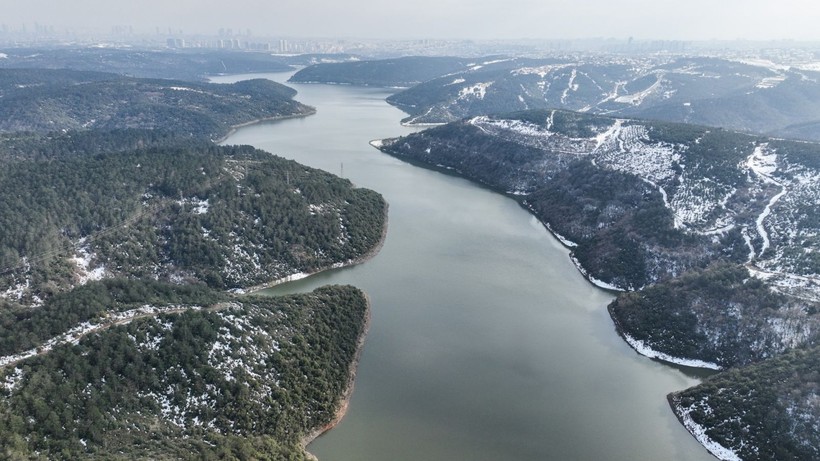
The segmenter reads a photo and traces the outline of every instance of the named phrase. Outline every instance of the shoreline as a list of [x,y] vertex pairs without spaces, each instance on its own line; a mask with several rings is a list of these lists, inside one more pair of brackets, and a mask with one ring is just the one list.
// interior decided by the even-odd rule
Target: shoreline
[[628,344],[637,354],[647,358],[675,365],[682,366],[720,371],[725,369],[716,363],[708,362],[697,359],[691,359],[675,357],[665,353],[653,349],[645,344],[644,341],[636,339],[627,333],[614,313],[610,304],[607,308],[608,314],[614,325],[616,333],[620,336],[622,340]]
[[256,119],[246,122],[230,126],[229,131],[223,136],[212,141],[213,143],[218,145],[224,142],[241,128],[270,121],[276,121],[283,120],[306,117],[317,113],[317,109],[311,106],[305,106],[309,108],[309,111],[304,113],[266,117]]
[[[465,179],[478,186],[506,196],[514,200],[543,226],[547,232],[569,251],[568,257],[577,271],[593,286],[616,296],[620,293],[631,292],[638,292],[642,289],[628,289],[605,282],[594,277],[580,262],[573,254],[573,249],[578,245],[564,236],[556,232],[548,222],[540,217],[526,200],[492,186],[488,185],[469,177],[454,169],[437,165],[433,165],[413,159],[392,154],[383,150],[386,141],[392,138],[370,141],[371,146],[384,153],[407,163],[431,170]],[[714,363],[699,360],[674,357],[650,348],[632,337],[624,331],[617,318],[607,305],[608,314],[619,337],[641,356],[673,365],[712,370],[723,370],[721,366]]]
[[382,229],[379,239],[373,247],[358,257],[353,259],[336,263],[309,273],[299,272],[261,284],[242,289],[242,294],[252,294],[270,288],[287,283],[304,279],[327,271],[355,266],[367,262],[377,255],[383,247],[387,237],[389,222],[389,203],[385,200],[385,205],[383,215],[384,219]]
[[357,337],[356,351],[348,369],[348,380],[345,388],[338,401],[338,406],[330,422],[325,425],[315,429],[303,436],[300,442],[302,448],[309,459],[318,460],[318,458],[307,450],[307,446],[319,437],[336,427],[346,415],[355,386],[355,382],[359,364],[366,340],[367,335],[370,329],[372,318],[372,304],[369,296],[366,292],[362,291],[365,298],[366,308],[363,327],[358,339]]
[[667,395],[667,401],[673,413],[676,417],[681,425],[697,440],[706,451],[716,458],[722,461],[741,461],[741,459],[732,449],[725,447],[712,439],[706,434],[707,428],[697,423],[691,418],[690,413],[691,409],[686,409],[682,407],[675,401],[677,394],[674,392]]
[[499,188],[470,177],[454,167],[449,167],[441,165],[434,165],[412,158],[395,154],[386,150],[390,143],[399,138],[384,138],[369,141],[370,145],[382,153],[414,166],[437,172],[466,180],[479,187],[507,197],[515,201],[541,224],[553,238],[557,240],[565,248],[569,250],[568,257],[578,271],[589,283],[598,288],[613,294],[634,291],[613,285],[598,279],[591,275],[572,254],[573,249],[578,245],[562,235],[554,231],[550,224],[539,216],[523,196],[519,196]]
[[[338,406],[330,422],[307,433],[300,439],[300,444],[307,458],[318,461],[318,458],[307,450],[307,446],[319,437],[336,427],[346,415],[355,386],[358,367],[371,324],[372,314],[372,302],[366,291],[360,290],[364,296],[366,305],[363,328],[356,342],[356,351],[348,369],[348,378],[345,388],[338,400]],[[300,280],[329,270],[349,267],[367,262],[378,254],[386,241],[389,225],[389,204],[386,200],[383,214],[384,222],[379,239],[372,248],[357,258],[343,262],[337,263],[325,268],[309,273],[297,273],[260,285],[246,289],[245,294],[250,294],[268,288],[293,281]]]

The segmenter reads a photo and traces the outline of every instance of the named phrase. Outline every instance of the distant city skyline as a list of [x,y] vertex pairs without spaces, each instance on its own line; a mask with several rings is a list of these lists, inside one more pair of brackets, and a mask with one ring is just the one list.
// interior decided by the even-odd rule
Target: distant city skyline
[[418,0],[411,2],[385,2],[373,0],[350,0],[346,2],[331,2],[327,0],[274,1],[266,0],[234,0],[229,8],[223,0],[145,0],[141,2],[113,2],[109,0],[74,0],[70,2],[54,0],[0,0],[0,23],[10,30],[34,31],[36,27],[59,34],[67,31],[90,30],[101,32],[155,33],[163,35],[200,34],[216,35],[230,29],[234,35],[322,37],[392,39],[574,39],[600,37],[671,40],[777,40],[820,41],[820,9],[813,2],[793,0],[775,2],[759,0],[726,0],[719,2],[702,0],[674,1],[622,0],[616,3],[599,0],[574,1],[566,0]]

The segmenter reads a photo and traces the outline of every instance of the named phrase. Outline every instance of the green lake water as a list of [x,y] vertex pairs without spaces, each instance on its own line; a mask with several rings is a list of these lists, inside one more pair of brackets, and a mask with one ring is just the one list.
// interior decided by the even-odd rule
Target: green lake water
[[[320,274],[270,290],[274,293],[305,291],[326,284],[352,284],[366,291],[372,299],[372,325],[364,348],[349,411],[340,425],[308,446],[322,461],[413,460],[544,460],[673,461],[714,459],[680,425],[667,405],[666,394],[699,383],[698,370],[676,368],[638,355],[618,337],[605,308],[613,295],[591,285],[576,271],[565,249],[537,220],[513,200],[458,178],[410,165],[371,148],[369,140],[406,134],[415,130],[398,124],[404,114],[384,102],[389,90],[343,86],[294,84],[300,101],[318,108],[316,115],[244,127],[228,138],[224,144],[249,144],[281,156],[346,177],[359,186],[379,191],[390,204],[388,236],[380,254],[364,264]],[[251,76],[227,76],[212,81],[230,82]],[[283,82],[287,74],[262,75]]]

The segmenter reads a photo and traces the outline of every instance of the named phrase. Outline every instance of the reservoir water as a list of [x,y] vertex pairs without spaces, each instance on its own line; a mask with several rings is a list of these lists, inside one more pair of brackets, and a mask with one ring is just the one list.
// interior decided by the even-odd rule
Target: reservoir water
[[[344,421],[307,448],[323,461],[416,460],[593,460],[622,461],[659,460],[714,460],[677,421],[666,403],[667,394],[699,383],[698,370],[676,368],[639,356],[618,337],[605,308],[613,296],[589,284],[572,265],[567,250],[515,201],[455,177],[406,164],[371,147],[368,141],[412,132],[398,123],[404,114],[384,102],[389,90],[344,86],[288,84],[298,90],[297,100],[318,108],[316,115],[243,127],[227,139],[224,144],[248,144],[345,177],[357,185],[379,191],[390,204],[388,237],[380,254],[362,265],[328,272],[275,288],[272,293],[301,292],[326,284],[352,284],[368,292],[372,301],[372,324],[360,362],[353,397]],[[228,82],[261,75],[216,77],[215,82]],[[267,78],[284,82],[289,74],[266,74]]]

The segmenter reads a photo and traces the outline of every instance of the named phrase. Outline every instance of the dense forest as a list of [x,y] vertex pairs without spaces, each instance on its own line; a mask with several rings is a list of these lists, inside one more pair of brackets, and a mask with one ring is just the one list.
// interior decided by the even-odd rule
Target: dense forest
[[622,294],[608,307],[620,333],[629,335],[653,350],[675,357],[694,357],[728,368],[753,363],[805,344],[816,344],[820,330],[820,303],[789,297],[774,291],[762,280],[752,277],[746,267],[736,264],[718,263],[705,269],[694,270],[674,279],[656,284],[639,291]]
[[[304,459],[303,438],[332,420],[349,385],[349,376],[367,320],[367,301],[360,291],[350,286],[325,287],[307,294],[278,297],[242,297],[212,305],[226,295],[203,288],[197,293],[179,293],[180,287],[134,281],[89,284],[90,291],[77,290],[49,303],[61,303],[60,309],[81,310],[84,303],[104,304],[109,310],[123,310],[144,294],[149,302],[199,303],[202,309],[135,319],[126,325],[113,326],[83,338],[76,344],[62,344],[47,353],[0,370],[0,415],[0,451],[5,459]],[[166,292],[178,294],[164,300]]]
[[143,50],[94,47],[96,48],[16,48],[4,49],[5,58],[0,61],[0,68],[9,69],[30,69],[34,72],[40,72],[44,69],[65,69],[102,72],[142,78],[158,78],[179,79],[191,81],[202,81],[209,75],[288,71],[293,69],[292,64],[304,65],[311,62],[310,59],[273,56],[269,53],[261,53],[189,49],[183,50]]
[[[306,459],[305,443],[333,420],[346,393],[367,323],[367,297],[354,287],[325,287],[308,294],[274,298],[240,295],[245,289],[289,277],[354,263],[378,249],[386,224],[387,205],[379,193],[354,187],[351,182],[247,146],[215,146],[236,126],[259,120],[311,114],[313,109],[294,101],[295,90],[261,78],[224,86],[199,82],[205,73],[284,70],[270,55],[129,52],[120,50],[45,50],[30,55],[9,53],[0,67],[14,63],[23,68],[0,70],[0,311],[0,456],[5,459]],[[136,78],[98,70],[141,76],[186,78],[192,81]]]
[[743,368],[735,368],[709,378],[696,387],[670,395],[670,403],[682,422],[700,438],[704,436],[721,446],[732,450],[742,460],[768,460],[811,461],[820,458],[820,407],[817,402],[820,391],[820,346],[815,345],[811,347],[802,347],[762,362]]
[[[387,206],[377,193],[352,187],[351,182],[248,147],[219,147],[202,141],[179,142],[174,147],[150,147],[120,152],[66,155],[11,163],[0,173],[0,224],[8,231],[0,235],[0,293],[5,303],[12,305],[36,304],[91,277],[127,277],[203,283],[219,289],[248,287],[302,272],[311,272],[362,257],[380,241]],[[49,150],[54,140],[45,140],[42,149]],[[128,140],[119,131],[110,136]],[[105,138],[99,131],[90,140]]]
[[228,134],[232,127],[258,120],[310,114],[314,109],[292,100],[297,92],[283,85],[264,79],[249,80],[227,85],[154,79],[140,79],[96,72],[82,72],[67,70],[0,69],[0,132],[54,132],[63,130],[159,129],[171,131],[178,135],[196,138],[218,139]]

